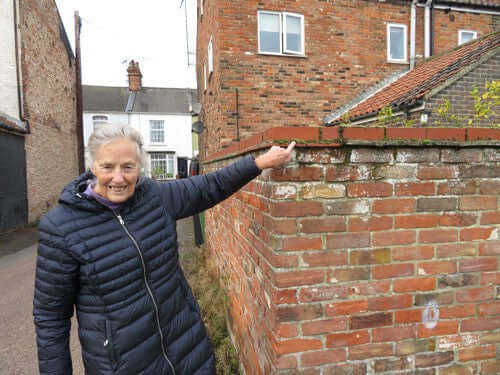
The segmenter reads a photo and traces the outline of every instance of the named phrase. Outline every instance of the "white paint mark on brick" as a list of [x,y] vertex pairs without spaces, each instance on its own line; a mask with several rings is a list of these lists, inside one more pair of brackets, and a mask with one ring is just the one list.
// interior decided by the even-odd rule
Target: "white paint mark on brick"
[[494,229],[491,233],[489,238],[487,239],[490,240],[499,240],[500,238],[500,232],[498,228]]
[[426,273],[424,269],[422,268],[418,268],[418,275],[426,275]]
[[369,211],[369,202],[367,201],[358,201],[353,208],[353,213],[359,214],[368,213]]
[[339,281],[337,280],[338,279],[332,278],[328,281],[331,283],[336,283]]
[[439,319],[439,310],[437,306],[437,304],[435,300],[433,300],[426,303],[426,307],[423,312],[422,315],[422,321],[426,327],[426,328],[431,329],[432,329],[436,326]]
[[295,196],[296,192],[296,187],[292,185],[280,185],[276,187],[275,193],[278,197],[283,198],[292,198]]

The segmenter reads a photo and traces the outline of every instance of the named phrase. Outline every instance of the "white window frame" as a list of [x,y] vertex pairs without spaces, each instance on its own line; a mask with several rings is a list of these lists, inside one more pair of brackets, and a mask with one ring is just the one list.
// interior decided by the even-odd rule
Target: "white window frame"
[[[149,121],[149,129],[150,143],[153,144],[165,144],[165,120],[151,119]],[[155,141],[153,138],[153,132],[160,132],[160,130],[163,134],[163,140],[161,141]],[[154,129],[152,128],[153,124],[154,123],[162,124],[162,129]]]
[[203,16],[204,12],[204,0],[200,0],[200,16]]
[[210,37],[210,38],[207,49],[208,57],[208,74],[210,77],[210,75],[213,71],[213,46],[212,37]]
[[109,123],[109,117],[108,115],[96,114],[97,115],[92,115],[92,117],[93,129],[95,130],[101,125],[105,125]]
[[203,65],[203,70],[204,86],[204,91],[208,90],[207,89],[207,67],[205,62]]
[[[267,55],[290,56],[305,56],[305,26],[304,15],[296,13],[285,12],[267,11],[257,11],[257,19],[258,49],[258,53]],[[261,50],[260,29],[260,14],[265,14],[278,15],[280,24],[280,51],[279,53],[263,51]],[[301,21],[301,51],[295,51],[286,49],[286,16],[298,17]]]
[[477,36],[478,32],[473,30],[469,30],[461,29],[459,30],[458,31],[458,45],[461,45],[465,43],[467,43],[462,40],[463,38],[463,34],[465,33],[469,33],[473,34],[473,36],[471,40],[477,39]]
[[[173,179],[177,176],[176,175],[175,153],[171,152],[150,152],[149,155],[149,160],[150,174],[152,178],[154,167],[153,169],[153,155],[157,156],[164,155],[164,159],[154,159],[155,160],[165,161],[166,170],[164,175],[157,176],[158,180]],[[169,170],[169,159],[171,161],[172,169],[173,170]]]
[[[408,63],[407,45],[408,41],[407,30],[407,24],[389,23],[387,25],[387,61],[390,63]],[[403,47],[404,55],[403,59],[397,59],[391,58],[390,50],[391,44],[390,37],[390,33],[391,27],[402,28],[404,32],[404,45]]]

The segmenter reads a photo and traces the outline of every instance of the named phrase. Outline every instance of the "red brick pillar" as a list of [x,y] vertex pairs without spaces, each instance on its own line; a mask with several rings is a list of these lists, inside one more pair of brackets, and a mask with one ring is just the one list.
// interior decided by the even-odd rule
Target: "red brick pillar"
[[[246,374],[375,374],[382,373],[415,374],[494,374],[500,371],[498,352],[500,341],[500,227],[500,131],[491,129],[487,141],[474,136],[474,129],[423,130],[423,138],[408,140],[395,139],[389,129],[361,129],[349,128],[341,142],[334,131],[294,136],[289,129],[267,131],[252,141],[235,146],[208,164],[214,170],[231,160],[223,158],[257,148],[252,142],[267,146],[272,139],[279,143],[286,138],[299,138],[304,142],[297,149],[295,162],[287,168],[266,172],[230,199],[210,211],[207,216],[207,242],[225,276],[230,293],[229,308],[230,325]],[[378,137],[376,148],[369,145],[374,137]]]

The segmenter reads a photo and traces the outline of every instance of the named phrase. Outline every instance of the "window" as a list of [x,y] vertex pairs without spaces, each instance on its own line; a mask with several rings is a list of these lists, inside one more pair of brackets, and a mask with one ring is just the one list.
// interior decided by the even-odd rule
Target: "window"
[[211,36],[208,46],[208,75],[213,72],[213,49],[212,38]]
[[97,130],[100,126],[105,125],[107,124],[109,119],[108,116],[102,115],[96,115],[92,116],[94,130]]
[[304,55],[304,16],[299,14],[262,11],[258,11],[258,47],[259,53],[300,55]]
[[151,143],[163,143],[165,142],[164,137],[164,121],[162,120],[150,120],[150,135]]
[[387,58],[388,62],[403,63],[407,63],[407,26],[402,24],[387,24]]
[[470,41],[477,38],[477,33],[476,31],[466,30],[459,30],[458,35],[458,45],[461,45]]
[[174,177],[174,153],[150,153],[150,160],[151,176],[155,178],[160,180]]

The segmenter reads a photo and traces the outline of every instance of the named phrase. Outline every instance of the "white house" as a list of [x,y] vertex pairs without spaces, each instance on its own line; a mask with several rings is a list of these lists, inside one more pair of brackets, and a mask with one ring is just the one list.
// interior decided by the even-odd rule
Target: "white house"
[[86,159],[88,161],[88,152],[87,148],[90,135],[98,126],[105,126],[110,123],[116,123],[129,124],[141,132],[148,156],[148,163],[145,168],[146,174],[161,179],[186,177],[188,169],[188,161],[193,157],[192,138],[192,112],[193,104],[197,102],[196,97],[196,90],[190,89],[168,88],[148,88],[141,85],[141,75],[138,64],[132,60],[127,70],[129,77],[129,87],[83,86],[83,109],[84,140]]

